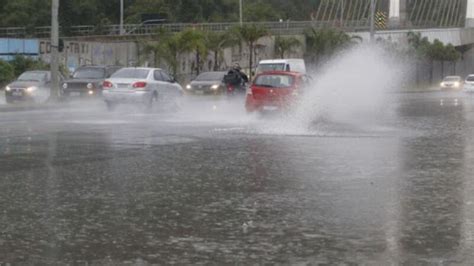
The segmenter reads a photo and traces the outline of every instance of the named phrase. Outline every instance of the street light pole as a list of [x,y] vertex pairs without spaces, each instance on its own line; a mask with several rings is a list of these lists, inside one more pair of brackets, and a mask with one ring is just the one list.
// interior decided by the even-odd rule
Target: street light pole
[[370,7],[370,41],[373,42],[375,38],[375,0],[371,0]]
[[341,22],[340,20],[341,27],[344,27],[344,20],[345,8],[344,1],[346,0],[341,0],[341,16],[340,18]]
[[58,50],[59,42],[59,27],[58,20],[59,0],[52,0],[52,9],[51,32],[51,60],[50,58],[51,81],[50,100],[54,102],[58,100],[60,95],[59,82],[59,54]]
[[244,24],[243,23],[243,0],[239,0],[239,9],[240,25]]
[[124,18],[124,1],[122,0],[120,0],[120,35],[123,35],[124,33],[124,24],[123,26]]

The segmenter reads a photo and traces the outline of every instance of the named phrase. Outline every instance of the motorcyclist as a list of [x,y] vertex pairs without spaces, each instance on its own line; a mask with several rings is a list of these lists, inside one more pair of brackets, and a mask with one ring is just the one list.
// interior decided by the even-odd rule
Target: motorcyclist
[[240,65],[236,64],[228,71],[224,78],[226,84],[228,88],[228,93],[235,94],[233,93],[240,92],[245,92],[246,88],[246,84],[247,84],[249,80],[247,75],[243,72],[242,73]]
[[244,83],[248,83],[249,82],[249,78],[248,77],[245,73],[241,71],[241,68],[239,64],[235,64],[234,67],[234,69],[238,72],[242,79]]

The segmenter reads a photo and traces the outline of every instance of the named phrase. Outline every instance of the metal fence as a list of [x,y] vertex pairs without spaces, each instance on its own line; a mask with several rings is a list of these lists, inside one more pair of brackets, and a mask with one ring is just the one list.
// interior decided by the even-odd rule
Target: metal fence
[[[342,24],[340,20],[322,21],[295,21],[273,22],[265,22],[243,23],[258,25],[266,28],[271,32],[275,34],[300,34],[309,28],[321,28],[330,27],[352,32],[363,31],[368,31],[370,26],[368,19],[364,19],[356,21],[344,21]],[[240,24],[238,23],[201,23],[197,24],[185,23],[168,23],[166,24],[151,25],[133,24],[124,25],[125,36],[140,36],[157,34],[162,28],[171,32],[179,32],[189,28],[200,29],[206,31],[225,31]],[[87,25],[85,26],[76,26],[65,28],[61,28],[61,37],[96,36],[109,36],[111,37],[120,35],[120,25],[97,26]],[[0,37],[11,38],[48,38],[50,35],[50,27],[37,27],[33,28],[19,27],[11,27],[7,28],[0,28]],[[428,20],[426,23],[417,25],[386,25],[382,30],[399,29],[432,28],[443,28],[436,24]],[[453,26],[446,25],[445,28]]]
[[[400,9],[402,20],[395,23],[390,22],[389,0],[376,0],[376,25],[379,30],[399,29],[444,28],[463,27],[465,23],[465,17],[467,6],[467,0],[403,0],[406,6]],[[248,22],[244,24],[255,24],[265,27],[272,32],[278,34],[299,34],[309,27],[336,27],[346,31],[364,31],[369,30],[370,0],[320,0],[315,10],[311,15],[311,21],[252,22]],[[165,29],[172,32],[179,32],[189,28],[195,28],[207,31],[226,31],[240,23],[182,23],[146,24],[130,24],[124,25],[125,36],[131,36],[152,35],[157,33],[159,29]],[[89,36],[120,36],[120,25],[86,25],[82,26],[61,27],[61,36],[66,37]],[[50,36],[50,27],[12,27],[10,28],[0,28],[0,37],[19,38],[31,37],[40,38],[46,38]]]

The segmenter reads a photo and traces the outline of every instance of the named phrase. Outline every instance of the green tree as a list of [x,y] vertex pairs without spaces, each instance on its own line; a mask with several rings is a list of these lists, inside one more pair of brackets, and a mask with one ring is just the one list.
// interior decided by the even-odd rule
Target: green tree
[[216,71],[220,70],[222,59],[223,61],[223,53],[225,48],[231,47],[239,43],[239,40],[232,32],[228,31],[226,32],[207,32],[205,38],[206,46],[210,53],[212,52],[214,59],[214,65],[213,70]]
[[51,1],[47,0],[39,0],[35,1],[31,0],[16,0],[14,1],[1,1],[5,3],[0,3],[1,7],[1,12],[0,21],[1,26],[6,27],[19,27],[21,26],[28,27],[50,25],[50,7]]
[[310,28],[305,31],[306,43],[306,56],[311,62],[315,63],[322,60],[321,59],[330,57],[340,50],[344,49],[356,44],[362,40],[359,36],[351,36],[344,32],[339,30],[327,28],[323,29]]
[[247,3],[244,7],[245,21],[252,21],[250,22],[259,21],[278,21],[282,16],[279,11],[275,10],[273,6],[268,3],[267,3],[260,1],[254,1],[256,2]]
[[429,41],[427,37],[422,37],[420,33],[409,32],[408,34],[407,32],[407,38],[408,42],[411,47],[413,52],[415,53],[418,58],[427,58],[429,55],[431,47],[431,43]]
[[144,48],[145,53],[153,53],[156,67],[163,62],[167,64],[170,69],[172,74],[176,77],[177,75],[179,64],[179,56],[186,51],[186,47],[181,34],[173,34],[165,30],[160,30],[159,37],[158,41],[156,42],[146,44]]
[[12,66],[14,70],[14,75],[17,76],[21,75],[24,72],[30,70],[49,70],[49,65],[44,62],[40,60],[34,59],[30,57],[26,57],[21,55],[16,55],[13,60],[9,61]]
[[269,31],[265,28],[261,26],[254,24],[244,24],[246,25],[239,26],[234,29],[238,37],[241,41],[245,43],[249,50],[249,65],[250,71],[249,76],[252,80],[252,72],[254,60],[255,47],[258,41],[265,36],[269,35]]
[[14,69],[12,65],[5,61],[0,59],[0,86],[4,86],[15,78]]
[[[126,23],[130,23],[135,24],[141,23],[141,15],[147,13],[151,13],[166,14],[168,17],[173,18],[171,14],[171,8],[167,1],[163,0],[133,0],[130,4],[126,5],[126,9],[125,11],[126,17],[125,19]],[[107,2],[109,1],[104,1]]]
[[433,69],[435,61],[441,61],[442,71],[444,74],[444,62],[448,61],[451,62],[455,62],[461,58],[461,53],[455,49],[455,47],[451,44],[446,45],[442,42],[436,38],[431,44],[427,37],[422,37],[420,33],[409,32],[407,35],[407,39],[410,46],[412,50],[416,56],[419,60],[428,60],[430,67],[430,82],[434,81],[433,80]]
[[437,39],[435,39],[431,45],[429,49],[428,55],[432,61],[439,61],[441,62],[442,72],[444,75],[444,65],[446,61],[453,62],[457,61],[460,57],[460,53],[459,52],[455,50],[454,46],[451,44],[446,45]]
[[182,44],[183,52],[194,53],[195,59],[195,67],[196,75],[199,75],[201,71],[203,63],[202,56],[207,55],[207,51],[205,36],[204,32],[200,30],[190,28],[192,29],[187,29],[180,33],[178,35]]
[[275,39],[275,54],[281,58],[285,58],[285,54],[289,52],[294,52],[295,49],[301,47],[302,45],[301,41],[298,39],[294,37],[286,37],[277,36]]

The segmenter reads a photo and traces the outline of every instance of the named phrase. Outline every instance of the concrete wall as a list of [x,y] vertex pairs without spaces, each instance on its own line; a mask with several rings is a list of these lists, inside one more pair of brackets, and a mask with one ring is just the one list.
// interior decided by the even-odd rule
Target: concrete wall
[[[65,49],[61,56],[61,62],[72,71],[79,66],[87,64],[106,65],[141,66],[155,66],[155,61],[153,57],[149,55],[147,56],[140,52],[146,43],[144,42],[93,42],[67,41],[65,44]],[[443,68],[439,62],[431,66],[426,62],[420,63],[414,78],[419,83],[429,83],[431,78],[435,83],[442,79],[444,75],[457,74],[463,76],[474,73],[474,48],[465,53],[463,59],[455,65],[446,61]],[[221,70],[228,70],[234,63],[238,63],[249,73],[249,64],[248,60],[249,52],[248,48],[243,45],[242,48],[236,47],[226,49],[224,52],[224,57],[221,63]],[[267,37],[261,39],[258,43],[258,47],[255,52],[254,67],[260,60],[279,57],[274,52],[275,37]],[[185,83],[194,77],[194,65],[195,59],[193,54],[184,54],[180,56],[180,63],[177,77],[181,82]],[[407,31],[389,31],[385,32],[378,32],[377,37],[392,41],[403,45],[407,43],[406,36]],[[470,35],[465,38],[474,38],[474,30],[461,31],[465,34],[460,33],[460,29],[448,29],[443,31],[446,39],[453,38],[462,39],[464,35]],[[48,40],[39,40],[39,57],[48,63],[50,59],[50,45]],[[304,36],[300,35],[296,35],[303,45],[300,49],[286,55],[287,58],[302,58],[304,54]],[[203,59],[203,71],[213,70],[214,62],[214,57],[211,53],[208,57]],[[439,30],[430,30],[422,32],[424,36],[428,36],[432,40],[439,36]],[[368,33],[353,33],[367,39],[369,39]],[[167,69],[167,65],[160,65],[156,66]],[[429,75],[429,71],[434,71],[430,74]]]
[[[82,65],[88,65],[92,64],[97,65],[114,65],[133,66],[138,63],[138,59],[137,44],[134,42],[92,42],[70,41],[65,41],[65,47],[63,51],[60,55],[61,64],[67,67],[70,71],[74,71],[78,67]],[[51,52],[50,40],[39,40],[39,57],[46,62],[50,62]]]

